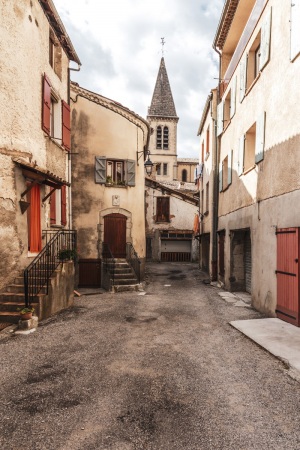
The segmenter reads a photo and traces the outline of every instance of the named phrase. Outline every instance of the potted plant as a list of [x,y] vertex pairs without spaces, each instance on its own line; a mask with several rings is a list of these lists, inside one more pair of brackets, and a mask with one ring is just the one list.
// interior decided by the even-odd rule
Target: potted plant
[[27,320],[31,319],[33,314],[35,310],[33,307],[26,307],[22,308],[18,308],[17,310],[20,312],[21,320]]
[[77,256],[77,253],[75,249],[61,249],[58,253],[58,257],[60,261],[75,260]]
[[111,185],[113,184],[113,180],[111,176],[107,176],[106,179],[106,184]]

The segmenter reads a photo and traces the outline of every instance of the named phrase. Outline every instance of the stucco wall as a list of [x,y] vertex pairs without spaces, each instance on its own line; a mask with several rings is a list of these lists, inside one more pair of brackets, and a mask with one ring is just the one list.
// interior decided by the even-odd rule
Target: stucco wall
[[[67,162],[66,151],[59,145],[53,143],[45,135],[41,128],[42,106],[42,79],[44,72],[48,76],[57,95],[61,99],[68,100],[68,58],[61,48],[61,79],[54,71],[49,62],[49,23],[38,1],[0,1],[1,26],[0,31],[0,88],[1,92],[0,101],[1,116],[0,127],[0,213],[2,218],[0,228],[0,252],[2,257],[0,264],[0,290],[17,275],[20,270],[29,263],[28,255],[27,228],[27,212],[22,216],[19,205],[20,195],[26,188],[26,181],[18,167],[13,163],[12,158],[21,157],[28,162],[33,161],[39,166],[62,178],[67,179]],[[44,230],[49,224],[49,200],[41,206],[41,225]],[[42,199],[49,191],[49,187],[41,186],[41,193]]]
[[[95,183],[95,156],[101,156],[109,158],[124,160],[130,159],[136,161],[137,156],[136,151],[143,151],[147,136],[147,126],[128,111],[125,117],[109,107],[106,107],[78,95],[76,102],[71,102],[72,114],[72,147],[75,154],[72,159],[72,189],[73,227],[78,230],[78,242],[80,258],[98,258],[100,234],[100,215],[106,213],[119,212],[120,209],[128,211],[131,216],[131,241],[141,260],[145,258],[145,229],[144,206],[144,161],[142,156],[135,166],[136,173],[135,186],[108,186]],[[114,206],[112,200],[115,195],[119,196],[119,205]],[[75,101],[76,93],[72,92],[71,96]]]

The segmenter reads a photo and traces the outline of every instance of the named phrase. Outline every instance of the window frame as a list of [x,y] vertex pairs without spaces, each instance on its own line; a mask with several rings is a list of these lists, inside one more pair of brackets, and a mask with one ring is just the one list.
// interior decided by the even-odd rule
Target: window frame
[[[156,222],[159,223],[169,223],[170,221],[170,197],[163,196],[160,196],[156,197]],[[161,203],[160,205],[158,204]]]
[[156,129],[156,149],[162,149],[162,126],[160,125],[158,125]]

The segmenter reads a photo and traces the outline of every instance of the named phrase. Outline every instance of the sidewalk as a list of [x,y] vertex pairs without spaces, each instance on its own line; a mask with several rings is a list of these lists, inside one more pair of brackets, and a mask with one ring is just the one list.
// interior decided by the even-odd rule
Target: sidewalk
[[229,322],[231,325],[265,349],[288,365],[291,370],[290,374],[300,382],[300,328],[285,322],[277,318],[266,318],[264,319],[242,320]]

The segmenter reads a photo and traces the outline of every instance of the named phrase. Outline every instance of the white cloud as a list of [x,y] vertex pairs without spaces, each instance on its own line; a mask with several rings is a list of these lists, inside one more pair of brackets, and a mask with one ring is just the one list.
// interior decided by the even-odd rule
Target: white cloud
[[160,38],[165,37],[164,56],[177,112],[180,119],[178,126],[178,153],[180,157],[198,157],[200,145],[197,131],[204,104],[210,89],[216,86],[218,73],[216,53],[212,49],[212,43],[223,5],[223,0],[151,0],[112,0],[108,1],[94,0],[53,0],[83,65],[79,73],[73,71],[72,79],[84,87],[118,101],[145,118],[150,104],[160,62],[161,54]]

